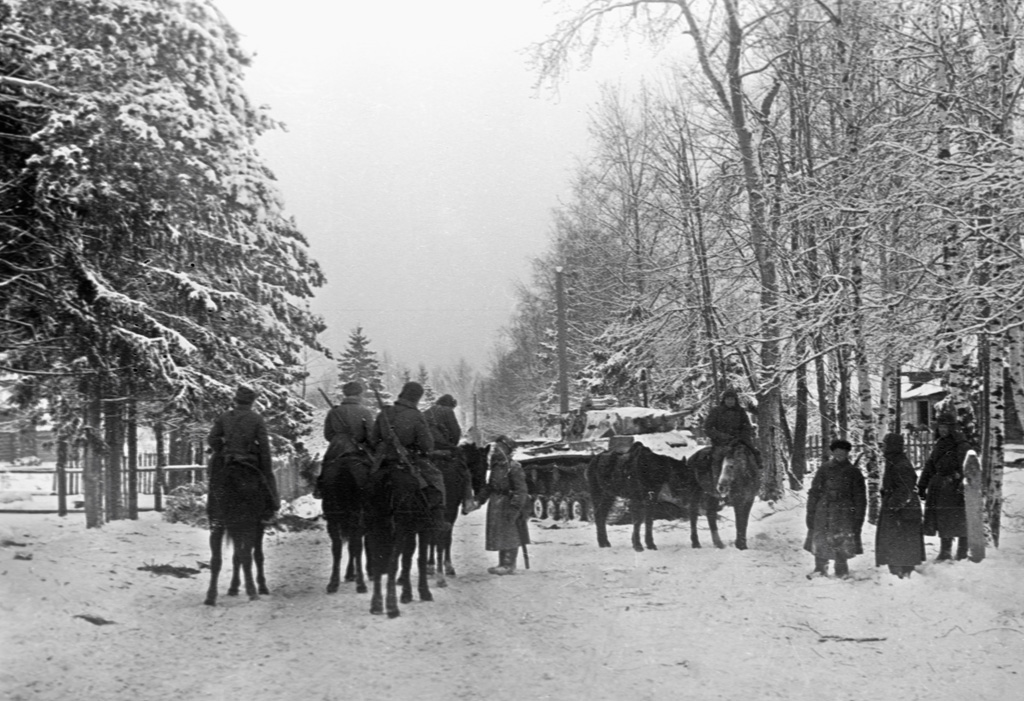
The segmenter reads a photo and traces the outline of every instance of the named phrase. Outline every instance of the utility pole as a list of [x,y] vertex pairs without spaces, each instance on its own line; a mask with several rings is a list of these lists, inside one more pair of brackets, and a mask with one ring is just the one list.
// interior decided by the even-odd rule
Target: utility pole
[[558,371],[559,413],[563,416],[569,412],[568,375],[566,307],[564,283],[562,266],[556,266],[555,271],[557,327],[556,325],[557,339]]

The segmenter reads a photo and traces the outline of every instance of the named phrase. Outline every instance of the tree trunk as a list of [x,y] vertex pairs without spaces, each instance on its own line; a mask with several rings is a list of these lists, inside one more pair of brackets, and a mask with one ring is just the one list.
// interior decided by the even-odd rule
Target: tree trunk
[[164,424],[158,421],[153,424],[153,428],[156,447],[156,460],[153,489],[154,501],[154,510],[158,512],[163,512],[163,498],[165,482],[163,469],[167,463],[167,459],[165,445],[165,435]]
[[134,520],[138,519],[138,496],[139,492],[138,475],[138,417],[136,400],[132,394],[133,388],[130,387],[127,401],[126,414],[127,468],[128,472],[127,485],[127,518]]
[[103,402],[104,422],[106,441],[106,501],[107,505],[106,516],[108,521],[124,519],[122,473],[124,438],[123,406],[119,398],[113,398],[108,395],[107,401]]
[[83,430],[85,437],[85,453],[83,463],[82,481],[83,497],[85,503],[86,523],[87,528],[101,527],[104,521],[103,496],[104,447],[102,437],[102,405],[103,383],[99,376],[94,376],[87,384],[86,394],[87,400],[85,423]]

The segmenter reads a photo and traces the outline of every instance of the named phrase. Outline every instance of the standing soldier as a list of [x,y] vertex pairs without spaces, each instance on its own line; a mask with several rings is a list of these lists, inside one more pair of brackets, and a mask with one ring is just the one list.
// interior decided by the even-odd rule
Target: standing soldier
[[342,470],[349,470],[356,485],[361,488],[365,485],[371,461],[368,441],[374,418],[372,412],[362,403],[363,385],[357,381],[349,381],[342,386],[343,398],[341,404],[331,408],[325,419],[324,436],[328,443],[322,463],[323,467],[317,481],[317,493],[327,495],[322,510],[326,513],[341,510],[341,504],[335,504],[337,490],[329,487],[338,483]]
[[964,500],[963,467],[970,445],[956,430],[956,419],[952,414],[944,413],[937,420],[937,438],[918,481],[917,486],[920,497],[925,500],[923,528],[924,535],[931,536],[938,534],[940,538],[940,552],[936,561],[951,560],[952,539],[959,538],[956,559],[964,559],[968,553],[966,509]]
[[518,549],[531,543],[524,509],[528,494],[523,467],[510,457],[516,444],[506,436],[499,436],[494,442],[489,456],[490,470],[488,482],[481,492],[481,505],[489,500],[486,517],[485,546],[486,551],[499,551],[499,565],[488,569],[491,574],[504,575],[515,574]]
[[865,479],[860,470],[848,461],[852,445],[844,439],[834,439],[830,445],[831,459],[824,463],[815,474],[807,496],[806,507],[806,524],[808,533],[804,548],[815,556],[815,568],[807,577],[826,576],[829,559],[835,561],[835,575],[841,578],[849,578],[848,559],[863,552],[861,534],[867,506]]
[[452,474],[456,479],[461,480],[463,487],[461,496],[463,503],[463,513],[467,514],[475,508],[471,476],[464,458],[458,449],[461,438],[461,428],[454,411],[457,401],[449,394],[444,394],[429,408],[423,414],[434,440],[434,450],[432,454],[440,464],[442,473]]
[[710,410],[704,422],[704,428],[712,445],[712,466],[716,475],[725,457],[734,446],[740,443],[755,451],[751,442],[753,430],[745,409],[740,405],[737,392],[728,388],[722,395],[720,404]]
[[[434,442],[426,421],[417,406],[424,393],[422,385],[416,382],[406,382],[393,405],[383,407],[378,415],[371,431],[370,442],[383,452],[383,463],[399,469],[414,469],[417,473],[429,504],[436,530],[441,531],[449,530],[444,515],[445,490],[442,473],[426,459],[434,448]],[[403,448],[412,464],[408,465],[404,462],[395,441]]]
[[883,451],[885,466],[881,490],[881,506],[876,531],[876,566],[887,565],[890,572],[901,578],[909,577],[917,565],[925,560],[925,552],[921,519],[921,505],[916,488],[917,475],[905,451],[903,436],[898,433],[888,433],[883,440]]
[[227,469],[233,465],[256,471],[260,475],[262,511],[262,520],[270,520],[280,507],[276,481],[272,467],[268,434],[264,418],[252,409],[257,396],[254,390],[244,386],[238,388],[234,397],[235,407],[219,416],[208,434],[207,443],[214,452],[210,463],[208,513],[211,522],[222,522],[231,515],[228,511],[233,507],[223,501],[223,486]]

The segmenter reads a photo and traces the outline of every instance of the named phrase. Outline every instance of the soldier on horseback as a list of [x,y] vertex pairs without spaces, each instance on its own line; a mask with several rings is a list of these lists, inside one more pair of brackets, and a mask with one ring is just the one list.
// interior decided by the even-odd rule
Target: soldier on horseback
[[361,487],[365,481],[369,466],[369,433],[374,420],[372,412],[362,403],[363,385],[357,381],[349,381],[342,386],[343,398],[341,404],[331,408],[325,419],[324,436],[329,443],[323,459],[324,468],[317,480],[317,492],[323,494],[325,471],[329,465],[343,459],[353,470],[357,482]]
[[264,418],[252,408],[257,396],[253,389],[242,386],[237,389],[234,398],[235,407],[217,417],[206,439],[213,452],[210,464],[210,496],[208,508],[211,521],[220,521],[229,515],[223,511],[231,506],[221,503],[221,488],[226,476],[226,470],[235,465],[255,471],[260,477],[262,500],[262,519],[271,519],[279,508],[278,490],[272,467],[268,434]]
[[704,427],[713,448],[712,463],[714,474],[718,474],[720,466],[728,453],[738,445],[743,445],[756,454],[752,441],[753,429],[745,409],[740,405],[737,392],[728,388],[722,395],[720,404],[710,410],[704,422]]
[[446,531],[450,527],[444,517],[445,490],[442,473],[426,459],[434,449],[434,440],[426,421],[417,406],[424,393],[423,386],[416,382],[406,382],[393,405],[382,407],[371,430],[370,441],[379,451],[382,466],[411,471],[419,480],[428,504],[436,531]]
[[449,394],[444,394],[430,408],[422,412],[434,440],[434,449],[432,456],[451,465],[458,474],[464,486],[463,493],[463,514],[467,514],[476,508],[472,485],[472,478],[467,465],[458,448],[462,433],[454,409],[458,402]]

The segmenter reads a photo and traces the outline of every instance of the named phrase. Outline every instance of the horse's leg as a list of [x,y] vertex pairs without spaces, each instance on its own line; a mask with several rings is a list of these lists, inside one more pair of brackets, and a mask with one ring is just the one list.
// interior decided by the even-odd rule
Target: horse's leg
[[388,617],[393,618],[398,617],[400,613],[398,602],[396,581],[398,568],[398,563],[401,553],[401,543],[405,540],[405,535],[400,525],[397,533],[387,557],[387,578],[385,598],[385,606]]
[[256,569],[256,581],[258,593],[262,595],[269,595],[269,589],[266,582],[264,565],[265,559],[263,549],[263,543],[265,532],[261,523],[255,535],[253,551],[253,559]]
[[746,534],[750,513],[752,509],[753,500],[744,500],[736,502],[734,509],[736,524],[736,537],[735,544],[736,548],[743,550],[747,549]]
[[654,507],[653,503],[645,503],[644,507],[645,521],[645,543],[648,550],[657,550],[653,537],[653,521]]
[[458,511],[456,508],[455,513],[455,517],[451,519],[450,524],[451,528],[446,532],[438,535],[441,542],[441,554],[438,559],[440,569],[443,565],[445,576],[455,577],[456,575],[451,558],[451,552],[453,540],[454,526],[457,519]]
[[241,553],[241,565],[244,576],[246,593],[251,602],[259,599],[259,595],[254,576],[253,570],[254,550],[257,530],[262,528],[261,522],[257,521],[254,528],[248,529],[242,537],[244,541],[244,546]]
[[647,509],[646,504],[642,504],[639,509],[633,507],[633,528],[632,541],[633,549],[637,552],[644,552],[644,547],[640,540],[640,529],[642,522],[646,519]]
[[382,577],[385,573],[390,556],[390,550],[386,550],[387,558],[381,554],[386,545],[385,539],[374,528],[367,532],[366,542],[367,562],[367,572],[373,584],[370,610],[371,614],[382,614],[384,610],[382,588]]
[[610,497],[604,494],[598,494],[593,492],[595,507],[594,518],[597,534],[597,538],[599,547],[610,547],[610,543],[607,535],[606,520],[612,504],[614,500],[614,496]]
[[691,538],[691,548],[698,549],[702,547],[699,539],[698,530],[698,524],[700,505],[702,503],[703,495],[701,491],[695,489],[691,492],[688,507],[688,512],[690,524]]
[[[333,516],[328,516],[327,529],[331,543],[332,565],[331,573],[326,590],[329,594],[337,592],[340,586],[340,564],[343,552],[343,540],[341,532],[341,524],[340,520]],[[351,569],[351,557],[348,564]],[[346,581],[350,581],[346,572]]]
[[354,569],[357,593],[367,593],[367,585],[364,578],[363,567],[364,543],[364,534],[359,532],[350,538],[349,543],[350,562]]
[[[395,540],[397,544],[396,548],[399,552],[401,563],[401,572],[398,578],[398,583],[401,587],[401,595],[400,599],[401,603],[410,603],[413,599],[413,595],[411,581],[411,575],[413,555],[416,549],[416,538],[415,533],[407,533],[402,529],[401,536]],[[396,567],[398,557],[396,555]]]
[[222,546],[223,542],[224,528],[219,526],[211,527],[209,542],[211,550],[211,557],[210,566],[211,578],[206,598],[204,604],[211,606],[216,606],[218,577],[222,566]]
[[[429,587],[429,582],[427,566],[427,557],[426,552],[434,540],[433,533],[431,530],[425,530],[420,532],[419,536],[420,544],[420,551],[418,555],[418,572],[419,576],[418,587],[418,593],[421,601],[433,601],[433,597]],[[444,578],[444,573],[439,561],[436,570],[439,587],[446,587],[447,583]]]
[[[427,548],[427,551],[424,557],[425,566],[430,574],[434,573],[436,567],[435,556],[435,544],[431,543]],[[437,562],[439,562],[441,558],[437,558]]]
[[719,507],[719,501],[716,497],[708,495],[705,500],[705,508],[712,539],[714,546],[720,549],[726,547],[719,535],[717,521],[717,514]]
[[241,560],[240,551],[242,547],[242,543],[237,538],[237,533],[233,534],[229,532],[228,535],[232,545],[232,574],[228,590],[226,592],[228,596],[237,596],[240,590],[241,582],[240,570],[241,566]]

